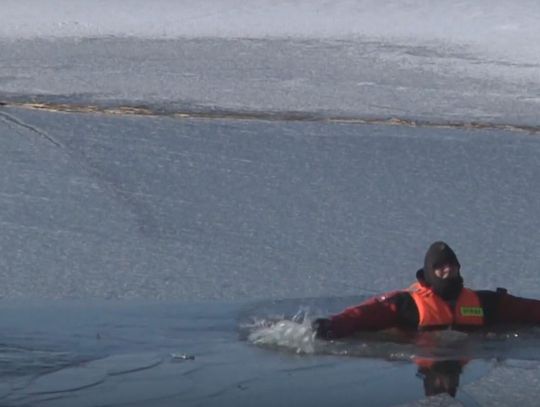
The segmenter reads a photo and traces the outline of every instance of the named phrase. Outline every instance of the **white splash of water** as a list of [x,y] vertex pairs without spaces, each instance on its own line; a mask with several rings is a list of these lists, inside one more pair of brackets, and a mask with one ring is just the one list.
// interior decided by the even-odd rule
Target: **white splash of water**
[[299,354],[311,354],[315,352],[315,334],[311,327],[311,321],[308,317],[308,310],[301,310],[290,319],[282,319],[275,321],[270,321],[263,319],[255,321],[252,326],[252,330],[248,337],[249,341],[256,345],[268,347],[278,347],[293,351]]

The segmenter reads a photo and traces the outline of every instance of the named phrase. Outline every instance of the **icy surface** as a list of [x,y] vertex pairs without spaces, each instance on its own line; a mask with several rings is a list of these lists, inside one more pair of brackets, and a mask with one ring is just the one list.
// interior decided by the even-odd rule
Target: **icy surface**
[[476,383],[466,385],[463,389],[467,392],[481,405],[490,406],[500,406],[517,405],[532,406],[538,403],[540,396],[540,366],[536,363],[509,360],[494,368],[491,372]]
[[170,111],[217,111],[300,112],[323,116],[349,116],[367,118],[401,118],[441,123],[473,121],[539,127],[540,85],[540,4],[534,1],[401,1],[258,1],[249,3],[238,1],[75,1],[49,0],[45,1],[3,1],[0,16],[0,100],[32,100],[89,104],[143,105]]
[[500,0],[471,0],[431,2],[422,0],[398,1],[358,0],[354,1],[342,0],[331,2],[320,0],[287,0],[283,1],[259,0],[248,2],[237,0],[174,1],[116,0],[27,0],[23,2],[15,0],[4,0],[0,24],[0,36],[10,38],[60,37],[133,36],[148,38],[205,37],[240,37],[244,38],[287,37],[327,38],[338,37],[373,37],[393,39],[416,39],[428,42],[438,40],[478,45],[488,50],[539,61],[540,55],[537,41],[540,31],[537,22],[540,18],[540,7],[536,1],[522,0],[510,3]]
[[[445,332],[435,336],[436,347],[426,348],[421,341],[396,339],[394,332],[359,335],[346,341],[324,342],[314,339],[309,318],[336,312],[377,292],[408,286],[431,240],[446,239],[458,253],[467,285],[476,288],[506,287],[514,294],[539,298],[537,233],[540,227],[539,201],[540,5],[534,1],[301,1],[160,1],[3,0],[0,15],[0,328],[0,405],[5,406],[181,406],[368,405],[451,406],[536,405],[539,381],[537,328],[474,336]],[[15,107],[33,102],[52,110],[141,106],[159,116],[148,117],[40,112]],[[387,119],[392,117],[454,128],[324,123],[326,119]],[[456,400],[447,395],[424,398],[429,386],[452,383],[459,381]],[[468,122],[517,127],[528,131],[467,130]],[[426,360],[450,366],[452,374],[422,367]],[[244,114],[272,119],[265,121],[231,120]],[[190,115],[222,118],[218,120],[185,118]]]
[[[527,133],[323,123],[155,118],[41,112],[3,107],[0,113],[0,193],[2,317],[0,323],[1,405],[85,406],[102,405],[229,405],[324,404],[347,405],[352,400],[366,404],[456,405],[446,397],[423,399],[422,381],[415,376],[419,367],[408,362],[417,355],[425,357],[425,350],[414,343],[395,341],[391,336],[358,338],[349,343],[316,343],[307,320],[299,324],[293,315],[308,306],[310,316],[328,315],[375,293],[409,285],[430,241],[444,237],[457,250],[468,285],[477,288],[507,287],[514,294],[538,297],[535,234],[538,229],[538,138]],[[524,387],[538,382],[536,331],[479,339],[443,335],[436,356],[468,358],[461,377],[456,404],[492,405],[491,386],[506,388],[507,376],[528,364]],[[91,305],[90,299],[169,299],[183,302],[133,306],[117,303]],[[15,301],[19,298],[80,299],[82,303],[47,302],[34,306]],[[287,298],[291,300],[234,304],[238,299]],[[520,365],[495,365],[494,360],[516,359]],[[525,403],[537,397],[534,390],[522,394]],[[227,304],[210,304],[215,299],[227,300]],[[317,300],[293,299],[318,295]],[[191,306],[187,300],[203,301]]]
[[297,112],[319,117],[387,118],[396,117],[404,119],[440,123],[461,123],[476,122],[535,127],[539,126],[540,64],[532,59],[522,63],[511,59],[486,55],[485,50],[454,44],[395,42],[362,38],[357,39],[198,39],[155,40],[106,38],[77,40],[68,38],[51,41],[37,39],[12,41],[0,40],[0,50],[3,60],[0,66],[0,99],[52,103],[145,106],[157,111],[172,112],[246,112],[291,114]]
[[0,292],[4,297],[193,299],[278,298],[325,295],[361,295],[409,286],[431,240],[446,239],[457,251],[467,283],[476,288],[506,287],[515,294],[537,295],[540,290],[535,261],[539,254],[535,238],[539,225],[538,189],[540,140],[525,133],[331,124],[251,121],[187,120],[37,112],[5,108],[0,114],[0,181],[2,266]]

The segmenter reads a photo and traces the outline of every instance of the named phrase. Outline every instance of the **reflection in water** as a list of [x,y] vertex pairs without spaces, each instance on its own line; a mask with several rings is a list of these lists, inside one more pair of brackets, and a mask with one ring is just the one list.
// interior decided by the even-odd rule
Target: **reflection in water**
[[[302,310],[293,316],[288,316],[262,308],[257,308],[245,314],[239,330],[242,339],[260,347],[299,354],[362,358],[361,370],[370,365],[365,363],[364,359],[392,361],[398,362],[395,366],[407,366],[409,378],[388,378],[381,381],[382,390],[374,386],[372,394],[363,386],[362,396],[377,394],[378,398],[385,397],[386,386],[391,382],[395,390],[394,394],[400,394],[405,398],[418,396],[423,387],[423,394],[427,397],[445,393],[452,397],[470,398],[465,392],[459,392],[460,381],[462,386],[479,379],[490,372],[493,361],[512,359],[531,361],[539,361],[540,327],[530,326],[496,326],[486,330],[467,332],[448,329],[429,331],[406,331],[395,329],[372,332],[360,332],[350,337],[333,340],[321,340],[316,338],[311,326],[311,321]],[[414,379],[414,372],[422,381]],[[416,366],[408,365],[412,361]]]
[[419,358],[413,360],[418,366],[417,376],[423,380],[424,392],[426,396],[432,396],[443,393],[446,393],[455,398],[458,389],[460,376],[463,371],[463,367],[468,363],[464,360],[432,360]]

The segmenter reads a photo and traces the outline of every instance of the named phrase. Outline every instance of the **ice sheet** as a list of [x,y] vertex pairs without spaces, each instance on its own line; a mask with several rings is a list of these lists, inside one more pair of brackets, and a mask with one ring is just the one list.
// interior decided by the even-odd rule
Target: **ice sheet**
[[509,360],[501,364],[492,370],[490,374],[485,376],[477,382],[465,385],[464,390],[477,401],[479,405],[492,406],[500,406],[517,405],[532,406],[536,404],[540,396],[539,384],[540,374],[540,367],[536,362],[516,361]]
[[94,104],[124,106],[149,106],[153,111],[254,112],[270,115],[275,112],[290,116],[297,112],[316,117],[397,118],[443,124],[453,122],[463,125],[471,122],[539,127],[538,111],[540,100],[540,30],[536,23],[540,18],[540,6],[535,1],[457,1],[431,2],[419,0],[409,1],[259,1],[246,3],[232,0],[220,1],[77,1],[50,0],[46,1],[4,1],[0,18],[0,100],[38,101],[43,103]]
[[[420,351],[415,345],[363,339],[354,343],[316,343],[306,323],[291,321],[291,314],[308,307],[311,315],[327,315],[378,292],[408,286],[429,242],[444,238],[457,250],[467,284],[475,288],[507,287],[514,294],[538,297],[540,286],[537,274],[539,216],[538,111],[540,100],[540,5],[533,1],[345,1],[160,1],[4,0],[0,14],[0,103],[0,159],[0,293],[2,300],[0,332],[0,404],[7,406],[144,406],[404,405],[535,405],[539,378],[536,331],[472,343],[462,374],[456,400],[443,395],[424,399],[426,373],[407,361]],[[40,112],[10,107],[33,103],[52,110],[142,106],[158,117]],[[394,117],[429,126],[424,128],[327,123],[328,118],[374,120]],[[493,126],[486,131],[466,128],[471,121]],[[245,114],[268,119],[260,121],[232,120]],[[263,329],[256,332],[245,326],[247,318]],[[157,300],[169,302],[134,304],[125,300]],[[184,118],[196,114],[220,120]],[[499,125],[522,129],[501,132]],[[163,117],[182,112],[184,119]],[[30,298],[45,300],[37,304],[28,304]]]
[[536,296],[540,289],[535,266],[539,253],[535,237],[539,228],[538,138],[525,133],[314,123],[174,119],[55,113],[5,109],[0,117],[0,173],[2,244],[0,293],[5,297],[195,299],[275,298],[362,295],[409,286],[431,240],[445,239],[454,247],[462,263],[464,279],[472,287],[493,289],[504,285],[511,293]]
[[[513,131],[439,129],[326,123],[154,118],[42,112],[4,107],[0,113],[2,234],[0,238],[3,305],[0,332],[3,385],[0,397],[4,406],[35,404],[47,406],[142,405],[271,405],[284,402],[310,406],[320,402],[346,405],[352,400],[373,405],[489,405],[491,387],[508,388],[508,375],[519,374],[527,362],[522,399],[527,403],[537,394],[524,388],[537,382],[536,333],[470,343],[455,354],[459,337],[444,342],[452,354],[473,359],[463,368],[456,401],[441,396],[424,399],[423,382],[410,358],[421,353],[415,345],[362,338],[358,343],[313,344],[308,324],[300,330],[286,322],[249,338],[245,330],[245,321],[262,323],[287,318],[308,306],[310,316],[328,315],[377,293],[409,284],[429,241],[443,237],[457,250],[467,284],[478,289],[505,285],[512,293],[535,297],[540,290],[534,265],[537,210],[536,157],[540,146],[535,136]],[[155,304],[93,303],[88,298],[182,300]],[[50,300],[35,306],[17,301],[32,297]],[[271,300],[235,305],[238,298]],[[62,298],[78,298],[80,302],[50,302]]]
[[399,39],[418,40],[422,42],[447,41],[452,43],[473,44],[490,51],[521,60],[539,63],[540,51],[536,40],[540,35],[537,22],[540,18],[540,6],[533,0],[522,0],[511,3],[500,0],[473,1],[469,0],[433,2],[421,0],[400,1],[390,0],[382,2],[374,0],[349,1],[297,0],[274,1],[262,0],[247,2],[236,0],[175,1],[163,0],[149,2],[142,0],[107,0],[79,1],[67,0],[25,1],[5,0],[0,18],[0,36],[10,38],[48,37],[131,36],[150,38],[207,37],[235,37],[250,38],[273,37],[301,37],[305,38],[366,37],[391,39],[397,43]]

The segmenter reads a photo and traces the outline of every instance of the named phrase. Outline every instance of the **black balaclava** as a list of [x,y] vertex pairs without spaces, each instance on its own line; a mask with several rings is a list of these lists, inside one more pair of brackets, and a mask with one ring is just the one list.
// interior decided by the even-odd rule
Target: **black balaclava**
[[426,253],[424,261],[424,277],[427,284],[432,288],[435,293],[445,300],[449,301],[457,299],[463,287],[463,280],[459,272],[457,277],[444,279],[437,277],[434,273],[434,269],[440,266],[447,264],[455,265],[460,269],[460,264],[455,253],[445,242],[437,241],[432,244]]

